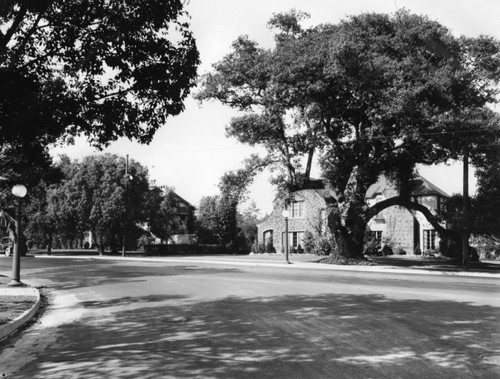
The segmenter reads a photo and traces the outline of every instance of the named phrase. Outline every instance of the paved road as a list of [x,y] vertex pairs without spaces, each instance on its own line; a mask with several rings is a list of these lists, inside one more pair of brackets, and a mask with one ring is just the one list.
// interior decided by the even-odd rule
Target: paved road
[[[0,374],[8,378],[367,378],[500,378],[500,281],[496,279],[443,276],[425,276],[321,270],[299,270],[288,267],[237,266],[197,263],[191,260],[170,263],[56,258],[23,258],[22,279],[30,284],[46,286],[51,304],[37,324],[0,346]],[[10,260],[0,258],[0,274],[9,274]]]

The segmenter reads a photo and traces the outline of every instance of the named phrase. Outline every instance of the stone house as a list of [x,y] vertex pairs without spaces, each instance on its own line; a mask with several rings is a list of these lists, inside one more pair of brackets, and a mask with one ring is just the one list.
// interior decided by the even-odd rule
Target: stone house
[[[407,254],[414,254],[418,251],[423,252],[429,251],[434,252],[439,250],[439,236],[432,226],[420,212],[411,211],[404,207],[398,206],[392,206],[380,212],[368,222],[368,227],[373,232],[373,237],[380,246],[385,244],[391,247],[394,251],[403,250]],[[419,176],[412,183],[411,197],[413,201],[426,206],[435,215],[441,214],[445,203],[450,196],[423,177]],[[368,189],[366,196],[367,203],[371,206],[381,201],[398,195],[398,190],[394,183],[385,176],[380,176],[377,182]],[[446,221],[441,224],[446,228]]]
[[[307,231],[312,233],[316,237],[328,233],[327,224],[327,208],[324,195],[331,195],[321,181],[314,180],[305,188],[294,192],[289,205],[285,205],[283,199],[277,198],[274,203],[272,213],[258,224],[258,243],[266,246],[271,243],[277,252],[283,252],[285,243],[285,219],[283,215],[283,210],[288,210],[288,233],[289,249],[295,249],[303,245],[302,240]],[[439,247],[439,238],[437,233],[422,214],[407,209],[399,206],[393,206],[384,210],[371,219],[368,224],[375,240],[380,246],[387,244],[396,252],[404,250],[406,254],[414,254],[417,250],[424,251],[436,251]],[[437,214],[441,212],[444,203],[449,196],[427,180],[419,176],[413,182],[412,196],[413,200],[428,207],[433,213]],[[372,205],[383,200],[397,195],[398,191],[393,182],[382,175],[376,183],[369,187],[366,197],[367,204]]]
[[284,200],[279,198],[275,199],[272,212],[263,220],[257,225],[258,229],[257,239],[259,244],[266,246],[272,244],[278,253],[284,251],[285,241],[285,231],[286,227],[283,212],[285,209],[288,213],[288,245],[290,249],[297,249],[303,246],[302,240],[306,231],[312,232],[314,236],[322,235],[327,232],[327,220],[325,196],[325,189],[322,181],[314,180],[309,183],[306,187],[300,190],[294,191],[289,204],[285,204]]

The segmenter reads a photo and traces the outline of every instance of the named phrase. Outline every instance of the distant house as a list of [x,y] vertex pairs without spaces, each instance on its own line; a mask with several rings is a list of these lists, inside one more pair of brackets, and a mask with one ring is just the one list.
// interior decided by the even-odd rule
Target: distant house
[[[390,242],[392,246],[403,250],[408,254],[414,254],[417,249],[433,251],[439,249],[439,239],[435,230],[419,212],[414,212],[399,206],[392,206],[384,210],[371,219],[368,226],[377,242],[381,245]],[[316,237],[328,233],[327,226],[327,209],[325,197],[331,195],[321,181],[315,180],[309,183],[307,187],[293,192],[291,203],[287,206],[288,216],[288,239],[290,249],[303,246],[302,240],[306,232],[310,232]],[[277,252],[282,252],[285,244],[285,220],[283,214],[283,201],[276,198],[271,214],[258,224],[258,243],[266,245],[272,244]],[[427,180],[419,176],[413,181],[411,195],[414,201],[426,206],[435,214],[440,213],[444,203],[449,196]],[[372,205],[385,199],[399,195],[394,183],[382,175],[377,182],[368,189],[366,196],[367,204]]]
[[[168,243],[185,244],[193,243],[194,238],[192,234],[194,231],[194,207],[188,202],[170,188],[165,186],[160,186],[164,196],[168,198],[172,206],[174,213],[174,217],[178,219],[178,222],[172,224],[176,226],[176,229],[172,230],[172,234]],[[83,233],[83,246],[86,248],[93,248],[95,241],[91,231],[87,231]],[[150,233],[148,225],[144,223],[142,224],[138,224],[137,226],[143,229],[146,233]],[[157,244],[163,243],[160,239],[153,235],[154,243]]]
[[162,186],[160,187],[163,191],[163,195],[169,200],[178,222],[174,224],[177,228],[171,232],[173,232],[168,243],[179,243],[177,244],[194,243],[194,238],[192,234],[194,231],[194,215],[195,207],[193,206],[169,187]]

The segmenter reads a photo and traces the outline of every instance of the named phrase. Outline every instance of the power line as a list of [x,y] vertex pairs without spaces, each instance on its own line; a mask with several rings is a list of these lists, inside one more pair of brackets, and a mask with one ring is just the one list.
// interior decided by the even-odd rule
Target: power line
[[[430,132],[418,133],[414,135],[418,137],[423,136],[446,135],[454,135],[464,133],[478,133],[476,132],[483,133],[496,132],[500,134],[500,129],[470,129],[468,130],[442,131],[443,132]],[[398,135],[393,135],[391,136],[379,136],[363,137],[355,139],[357,140],[374,140],[379,139],[383,140],[386,139],[396,139],[404,136]]]

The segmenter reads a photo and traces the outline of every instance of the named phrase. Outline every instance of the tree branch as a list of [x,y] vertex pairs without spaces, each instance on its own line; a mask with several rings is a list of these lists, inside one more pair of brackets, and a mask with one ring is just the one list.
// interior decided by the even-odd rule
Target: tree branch
[[451,237],[456,235],[453,231],[446,229],[440,225],[439,220],[437,216],[433,215],[429,208],[423,205],[409,200],[400,196],[396,196],[382,201],[377,203],[369,208],[366,212],[367,221],[383,210],[389,207],[397,205],[402,206],[410,210],[418,211],[422,213],[427,220],[434,228],[439,234],[446,237]]
[[0,54],[4,53],[9,42],[12,37],[15,33],[21,23],[26,15],[27,11],[27,8],[24,2],[19,11],[11,26],[4,35],[1,41],[0,46]]
[[18,48],[13,58],[10,62],[10,67],[13,68],[16,66],[19,59],[26,45],[37,29],[38,28],[38,24],[42,18],[43,12],[45,11],[41,11],[38,15],[35,21],[29,30],[25,35],[22,41],[18,46]]

